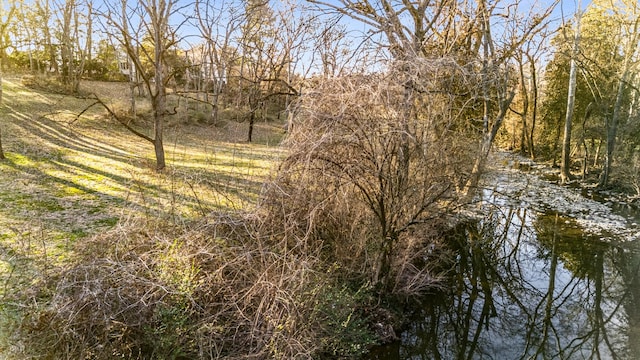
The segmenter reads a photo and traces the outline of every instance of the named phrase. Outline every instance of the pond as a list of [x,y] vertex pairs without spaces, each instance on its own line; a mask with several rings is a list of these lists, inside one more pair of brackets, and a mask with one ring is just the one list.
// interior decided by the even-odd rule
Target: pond
[[[485,193],[484,217],[459,224],[452,233],[449,243],[453,244],[455,255],[454,265],[444,286],[448,291],[425,298],[413,315],[410,325],[400,335],[398,341],[375,349],[367,358],[385,360],[428,359],[640,359],[640,252],[637,239],[625,232],[586,228],[581,219],[556,210],[551,206],[542,206],[517,201],[494,188],[490,194]],[[628,218],[627,229],[635,227],[634,220]],[[620,222],[621,217],[613,212],[610,218]],[[594,214],[582,214],[589,219]]]

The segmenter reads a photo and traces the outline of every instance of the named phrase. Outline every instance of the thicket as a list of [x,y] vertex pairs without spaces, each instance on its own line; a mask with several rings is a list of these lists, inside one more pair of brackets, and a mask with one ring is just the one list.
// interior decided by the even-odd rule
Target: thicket
[[358,356],[374,343],[393,338],[398,319],[388,304],[430,292],[438,286],[441,267],[448,254],[443,234],[451,223],[450,212],[461,204],[461,190],[473,166],[480,133],[465,124],[455,95],[437,90],[464,71],[452,63],[413,63],[417,70],[412,78],[402,71],[320,80],[299,101],[295,122],[285,143],[287,153],[253,210],[212,213],[199,224],[186,226],[165,221],[123,221],[113,230],[76,249],[79,260],[16,295],[10,303],[22,304],[14,310],[22,314],[12,348],[23,357],[111,359],[115,357],[148,359],[227,358],[275,358],[280,359]]

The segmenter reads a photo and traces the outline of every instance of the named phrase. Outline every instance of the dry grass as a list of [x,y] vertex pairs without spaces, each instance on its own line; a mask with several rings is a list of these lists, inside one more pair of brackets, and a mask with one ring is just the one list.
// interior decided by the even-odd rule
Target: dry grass
[[[162,173],[153,172],[152,147],[132,136],[94,108],[76,120],[76,116],[89,102],[80,99],[28,90],[11,78],[5,90],[7,107],[2,111],[11,120],[2,124],[8,160],[0,164],[1,199],[10,205],[1,210],[3,282],[0,323],[3,330],[0,353],[17,358],[111,359],[117,357],[148,359],[219,358],[311,358],[323,353],[344,356],[362,353],[375,340],[365,321],[366,294],[337,283],[333,269],[318,259],[322,244],[311,244],[303,227],[289,222],[287,217],[265,217],[265,206],[253,207],[274,161],[282,154],[276,145],[282,135],[280,125],[258,124],[252,145],[243,142],[246,125],[229,121],[225,127],[197,126],[181,117],[170,121],[166,135],[168,170]],[[118,106],[118,84],[91,83],[87,85]]]
[[313,323],[306,316],[308,307],[313,305],[314,297],[302,298],[298,296],[318,285],[313,260],[307,257],[302,259],[291,253],[280,253],[266,249],[262,240],[253,236],[252,225],[256,220],[238,215],[219,214],[194,229],[178,231],[173,227],[155,228],[143,223],[122,224],[110,232],[93,240],[83,251],[87,258],[59,275],[48,288],[55,289],[53,296],[40,303],[38,294],[31,297],[29,316],[22,324],[21,352],[34,355],[47,353],[68,358],[88,358],[109,359],[114,357],[137,358],[237,358],[242,355],[257,358],[276,357],[286,359],[314,353]]
[[[65,96],[32,91],[20,85],[18,79],[9,78],[5,83],[4,106],[1,110],[4,146],[8,159],[0,163],[0,196],[3,206],[0,210],[0,238],[6,243],[37,232],[49,239],[59,239],[51,247],[108,229],[122,217],[140,215],[177,221],[188,221],[219,208],[242,208],[254,203],[279,151],[276,146],[282,134],[273,130],[274,125],[260,124],[258,141],[250,145],[240,140],[244,124],[230,123],[226,129],[178,124],[168,127],[166,135],[166,149],[169,168],[163,174],[153,171],[153,148],[104,116],[97,108],[76,119],[77,114],[91,102]],[[104,92],[113,88],[120,94],[119,84],[90,83],[83,86]]]
[[249,212],[218,212],[210,215],[207,220],[195,226],[182,228],[139,219],[121,223],[109,232],[95,238],[78,249],[81,260],[9,299],[19,299],[23,318],[18,320],[19,330],[10,342],[12,353],[23,357],[111,359],[117,357],[136,359],[268,359],[309,359],[324,353],[344,356],[362,353],[374,340],[362,315],[363,309],[371,304],[362,301],[366,297],[337,286],[331,270],[324,271],[319,259],[289,246],[280,230],[271,231],[261,218]]

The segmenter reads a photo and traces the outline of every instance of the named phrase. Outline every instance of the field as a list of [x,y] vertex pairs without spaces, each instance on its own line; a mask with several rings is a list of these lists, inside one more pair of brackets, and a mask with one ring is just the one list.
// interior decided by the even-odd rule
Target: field
[[[9,77],[4,80],[3,104],[0,109],[2,140],[7,159],[0,161],[0,302],[12,288],[32,281],[50,268],[63,265],[73,258],[75,244],[133,219],[150,218],[176,223],[188,223],[205,216],[213,210],[247,208],[253,205],[280,152],[279,143],[283,135],[281,124],[261,122],[257,125],[252,143],[245,143],[247,124],[229,121],[223,126],[199,124],[178,108],[178,114],[170,118],[165,135],[167,169],[160,173],[154,171],[153,146],[129,132],[123,127],[107,117],[105,109],[94,107],[77,117],[93,101],[33,90],[22,85],[19,77]],[[124,106],[128,89],[124,84],[114,83],[84,82],[84,93],[94,92],[115,108]],[[139,99],[142,114],[144,110],[143,99]],[[143,129],[146,124],[142,119],[138,126]]]

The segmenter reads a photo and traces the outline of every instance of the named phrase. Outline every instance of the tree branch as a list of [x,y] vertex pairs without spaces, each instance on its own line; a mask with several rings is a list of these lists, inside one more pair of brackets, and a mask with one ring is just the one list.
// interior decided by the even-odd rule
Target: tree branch
[[81,111],[73,120],[68,123],[71,124],[78,120],[84,113],[94,106],[98,105],[104,108],[110,115],[114,119],[132,133],[139,137],[152,143],[154,143],[154,139],[140,132],[129,125],[128,122],[121,118],[104,102],[96,94],[92,94],[92,95],[83,99],[94,100],[94,102]]

